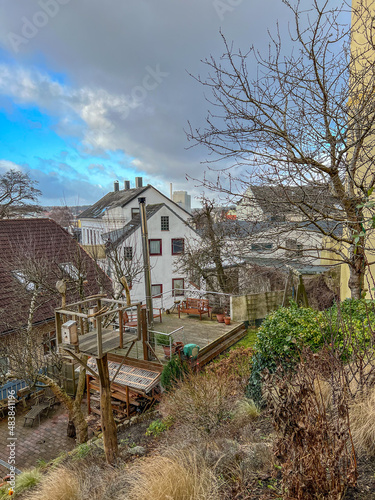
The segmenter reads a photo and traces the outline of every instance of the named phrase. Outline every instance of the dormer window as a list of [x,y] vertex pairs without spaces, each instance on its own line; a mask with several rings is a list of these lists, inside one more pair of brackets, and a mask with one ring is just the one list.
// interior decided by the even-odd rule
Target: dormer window
[[139,213],[139,208],[132,208],[131,211],[131,217],[132,219],[137,216],[140,212]]

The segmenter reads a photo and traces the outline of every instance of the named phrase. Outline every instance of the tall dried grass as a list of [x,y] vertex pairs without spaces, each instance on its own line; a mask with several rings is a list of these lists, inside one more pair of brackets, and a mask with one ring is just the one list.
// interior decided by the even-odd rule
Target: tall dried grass
[[200,500],[217,500],[219,497],[219,485],[212,469],[208,467],[204,460],[193,450],[181,450],[173,449],[169,451],[167,456],[155,456],[150,458],[146,458],[143,462],[133,467],[128,478],[129,492],[119,500]]
[[32,493],[30,495],[26,496],[24,500],[81,500],[80,487],[80,477],[74,472],[64,467],[59,467],[44,477],[38,488]]
[[371,456],[375,456],[375,387],[372,387],[363,395],[356,398],[349,408],[349,412],[350,426],[353,440],[356,451],[360,454],[365,454]]
[[213,373],[205,373],[201,374],[190,374],[172,391],[164,396],[160,408],[163,416],[172,418],[175,422],[187,425],[202,434],[210,434],[231,418],[236,399],[236,388],[233,387],[233,382],[230,377]]

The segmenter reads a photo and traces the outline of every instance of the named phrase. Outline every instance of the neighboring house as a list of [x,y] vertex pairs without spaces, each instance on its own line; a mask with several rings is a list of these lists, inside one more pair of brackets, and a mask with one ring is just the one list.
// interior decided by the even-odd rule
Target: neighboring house
[[33,326],[42,327],[52,338],[55,330],[54,315],[55,308],[61,306],[61,297],[56,288],[56,282],[63,279],[67,284],[66,299],[67,303],[77,300],[82,295],[87,296],[98,293],[102,290],[111,294],[112,287],[111,280],[68,232],[51,219],[12,219],[8,220],[0,220],[0,249],[1,253],[0,268],[0,335],[13,333],[27,326],[31,304],[35,300],[35,310],[32,320]]
[[327,185],[319,185],[301,187],[297,186],[288,186],[250,185],[246,191],[237,206],[237,220],[256,221],[283,222],[287,221],[291,222],[308,220],[303,211],[309,215],[309,218],[320,220],[324,219],[327,214],[334,214],[339,213],[339,208]]
[[102,237],[102,235],[115,230],[120,229],[130,222],[139,212],[138,196],[146,198],[146,203],[151,204],[164,203],[171,208],[186,222],[189,218],[191,214],[150,185],[142,186],[142,178],[136,178],[136,188],[129,188],[129,181],[125,181],[124,185],[124,189],[120,190],[118,181],[114,182],[114,191],[109,193],[79,215],[81,231],[81,243],[86,247],[88,251],[93,253],[95,257],[104,258],[104,250],[103,246],[105,242]]
[[[194,229],[187,224],[187,218],[184,212],[178,213],[175,206],[165,202],[146,205],[151,274],[152,294],[157,299],[163,294],[167,297],[183,295],[183,290],[189,288],[190,284],[187,276],[179,271],[179,259],[184,251],[186,241],[199,238]],[[125,226],[120,229],[103,234],[103,238],[106,242],[106,247],[108,270],[114,282],[119,279],[118,274],[124,273],[130,286],[132,301],[144,301],[145,296],[141,222],[140,214],[136,214]],[[113,276],[117,271],[117,277]]]

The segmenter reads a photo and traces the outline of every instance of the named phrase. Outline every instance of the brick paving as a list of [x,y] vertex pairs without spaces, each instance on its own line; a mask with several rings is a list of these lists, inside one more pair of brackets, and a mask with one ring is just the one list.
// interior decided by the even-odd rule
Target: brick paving
[[[61,452],[72,450],[76,445],[75,439],[67,437],[66,432],[68,421],[68,412],[60,405],[49,411],[48,417],[42,415],[40,426],[38,424],[38,420],[35,420],[33,427],[23,427],[24,419],[23,417],[29,409],[17,409],[15,432],[16,442],[16,462],[15,466],[22,471],[35,466],[38,459],[49,461],[57,457]],[[8,435],[7,418],[0,420],[0,458],[7,463],[9,455],[7,446],[9,434]],[[0,465],[1,474],[5,473],[6,469]]]

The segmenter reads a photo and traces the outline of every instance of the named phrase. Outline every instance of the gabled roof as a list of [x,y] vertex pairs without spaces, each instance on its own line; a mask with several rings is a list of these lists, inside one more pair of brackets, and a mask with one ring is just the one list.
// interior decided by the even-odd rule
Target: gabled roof
[[[79,298],[73,277],[69,272],[74,272],[74,268],[83,276],[87,282],[84,286],[84,292],[86,296],[98,293],[102,287],[106,293],[111,293],[112,286],[111,281],[95,262],[82,248],[74,238],[54,221],[50,219],[10,219],[0,221],[0,332],[9,331],[26,324],[28,312],[33,292],[32,286],[26,287],[26,281],[31,281],[32,277],[37,276],[43,284],[41,292],[37,298],[37,309],[34,316],[33,324],[49,321],[54,318],[54,309],[61,306],[61,297],[56,290],[56,281],[63,279],[67,281],[67,301],[72,302]],[[69,264],[75,267],[69,269]]]
[[123,207],[146,190],[149,186],[148,184],[147,186],[125,190],[117,191],[108,193],[102,198],[79,215],[79,219],[86,218],[101,218],[104,214],[107,209],[119,207]]
[[[141,225],[141,218],[140,214],[136,214],[130,222],[126,224],[123,228],[106,233],[102,235],[102,239],[106,242],[108,241],[114,246],[116,246],[136,231]],[[164,206],[167,206],[163,203],[158,204],[148,205],[146,207],[146,216],[148,220]]]
[[250,206],[258,205],[265,214],[273,215],[292,214],[298,210],[298,207],[302,207],[307,211],[317,211],[321,213],[329,213],[341,211],[338,205],[338,200],[332,195],[327,184],[316,185],[296,186],[286,186],[278,185],[274,186],[268,185],[250,185],[249,188],[250,193],[245,193],[239,205]]
[[80,219],[91,218],[101,218],[107,209],[112,209],[118,207],[123,207],[142,194],[147,189],[151,188],[159,194],[163,199],[168,201],[190,216],[192,215],[178,204],[168,198],[153,186],[149,184],[143,187],[130,189],[107,193],[106,195],[93,205],[81,213],[78,218]]
[[[138,229],[141,227],[141,218],[139,213],[129,222],[123,228],[106,233],[102,235],[103,240],[112,246],[115,247],[125,240]],[[152,217],[163,207],[167,208],[171,212],[178,218],[181,220],[184,225],[188,226],[191,230],[195,231],[192,227],[166,204],[164,203],[157,204],[151,204],[146,206],[146,215],[148,220]]]
[[248,238],[252,236],[269,233],[270,235],[280,233],[286,234],[290,231],[307,231],[319,234],[323,234],[338,236],[342,236],[343,230],[343,223],[332,220],[324,220],[316,221],[316,225],[309,221],[281,222],[259,221],[231,220],[229,218],[228,220],[217,222],[214,226],[219,233],[224,234],[231,238]]

